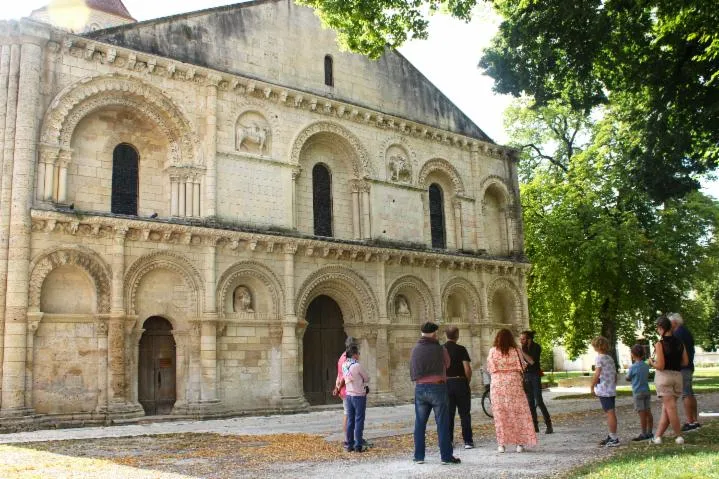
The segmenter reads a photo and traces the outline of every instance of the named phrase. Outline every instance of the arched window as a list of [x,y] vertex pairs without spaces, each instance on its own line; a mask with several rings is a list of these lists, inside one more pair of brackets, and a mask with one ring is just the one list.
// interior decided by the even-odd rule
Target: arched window
[[331,177],[329,169],[324,165],[319,163],[314,166],[312,171],[313,193],[314,231],[314,235],[332,237],[332,205],[331,182]]
[[137,215],[138,195],[138,153],[133,147],[127,144],[119,144],[113,152],[112,192],[111,201],[111,213],[129,215]]
[[334,86],[333,71],[333,59],[330,55],[326,55],[324,59],[325,84],[330,87]]
[[446,248],[445,221],[444,214],[443,193],[441,187],[435,183],[432,183],[429,188],[429,200],[430,220],[432,247],[442,249]]

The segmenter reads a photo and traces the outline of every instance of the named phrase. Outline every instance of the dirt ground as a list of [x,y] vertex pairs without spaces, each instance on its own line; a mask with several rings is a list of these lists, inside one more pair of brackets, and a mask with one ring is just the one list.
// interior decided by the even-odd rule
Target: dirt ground
[[[473,418],[476,448],[471,450],[456,449],[454,454],[462,459],[462,465],[444,466],[440,464],[435,434],[429,431],[426,464],[418,465],[412,463],[412,443],[413,407],[409,405],[391,407],[369,408],[367,415],[367,436],[375,446],[365,454],[346,454],[341,447],[341,435],[336,432],[341,422],[341,410],[319,410],[299,415],[237,418],[224,420],[171,422],[96,428],[39,431],[0,435],[0,478],[174,478],[305,477],[359,477],[366,478],[443,476],[449,477],[536,478],[553,476],[612,453],[611,449],[597,447],[597,442],[607,434],[603,416],[596,400],[555,400],[556,394],[547,394],[546,399],[555,424],[555,435],[540,434],[538,446],[521,454],[508,447],[505,454],[497,454],[492,422],[482,414],[478,401],[473,402]],[[618,398],[619,435],[625,445],[637,433],[638,420],[631,406],[631,398]],[[719,411],[719,394],[706,394],[699,397],[700,410]],[[686,437],[687,447],[691,447],[691,432]],[[434,422],[430,420],[428,431],[434,429]],[[654,404],[655,419],[660,409]]]

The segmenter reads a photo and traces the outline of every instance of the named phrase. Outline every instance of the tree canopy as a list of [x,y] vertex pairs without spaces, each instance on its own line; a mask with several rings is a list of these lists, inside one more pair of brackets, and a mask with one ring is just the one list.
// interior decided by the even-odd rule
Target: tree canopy
[[[704,0],[493,0],[492,4],[504,19],[497,35],[480,61],[480,66],[494,79],[496,92],[531,96],[540,107],[559,99],[578,111],[588,112],[599,104],[622,105],[613,109],[622,118],[623,128],[634,137],[626,158],[631,164],[627,171],[634,183],[646,190],[655,201],[681,196],[698,188],[697,176],[715,168],[719,160],[719,8]],[[377,58],[388,48],[398,47],[410,38],[426,38],[428,30],[427,13],[442,11],[464,20],[469,20],[479,0],[298,0],[303,4],[315,8],[323,23],[337,31],[340,44],[347,49]]]

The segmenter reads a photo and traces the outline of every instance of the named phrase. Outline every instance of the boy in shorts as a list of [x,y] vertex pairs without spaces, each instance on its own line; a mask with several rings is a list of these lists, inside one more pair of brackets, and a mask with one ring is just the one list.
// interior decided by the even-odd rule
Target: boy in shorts
[[632,366],[628,370],[626,376],[626,380],[632,382],[632,390],[635,410],[639,414],[642,432],[638,436],[632,439],[632,441],[639,441],[651,439],[653,436],[653,418],[651,410],[651,397],[648,384],[649,368],[644,360],[645,350],[643,346],[639,344],[635,344],[631,349],[631,358],[633,362]]
[[599,397],[601,405],[606,415],[609,434],[606,438],[599,443],[600,446],[613,447],[619,446],[620,442],[617,433],[617,419],[615,407],[616,393],[616,368],[614,360],[607,354],[609,351],[609,342],[605,337],[599,336],[593,339],[591,344],[598,354],[595,363],[595,372],[592,380],[591,389],[591,394]]

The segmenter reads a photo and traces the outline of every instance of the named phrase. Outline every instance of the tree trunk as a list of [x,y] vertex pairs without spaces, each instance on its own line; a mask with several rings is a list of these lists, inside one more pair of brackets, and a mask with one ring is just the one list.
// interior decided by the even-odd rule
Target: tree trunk
[[601,331],[601,335],[605,337],[609,342],[609,349],[608,354],[612,357],[615,362],[615,367],[619,368],[617,352],[617,344],[616,305],[617,304],[613,297],[606,297],[600,308]]

